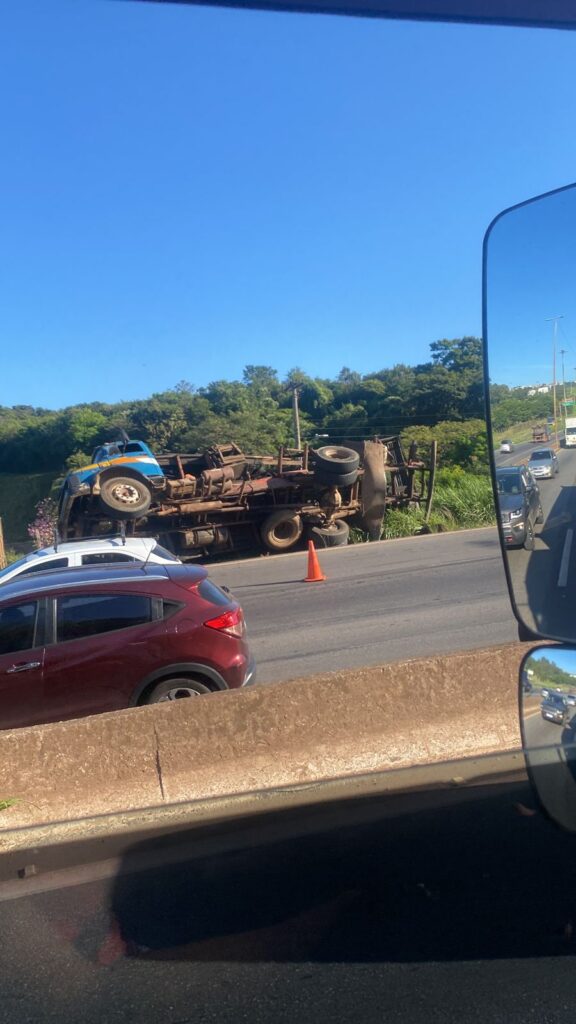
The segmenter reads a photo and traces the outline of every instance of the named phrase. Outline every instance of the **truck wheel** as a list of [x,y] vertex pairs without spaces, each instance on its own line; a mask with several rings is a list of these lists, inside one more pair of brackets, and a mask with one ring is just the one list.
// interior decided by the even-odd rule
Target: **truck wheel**
[[351,485],[355,483],[358,476],[358,469],[345,473],[332,473],[326,472],[323,466],[314,468],[314,484],[324,487],[343,487]]
[[177,699],[193,697],[212,692],[206,685],[195,679],[182,677],[184,678],[173,678],[162,681],[149,692],[142,702],[146,705],[177,700]]
[[152,496],[147,484],[135,477],[127,476],[125,477],[110,477],[102,481],[99,501],[102,508],[109,514],[114,514],[116,518],[132,519],[142,516],[147,512],[151,504]]
[[315,547],[323,547],[325,548],[343,546],[347,545],[349,538],[349,528],[348,523],[343,520],[335,520],[331,525],[322,527],[314,526],[309,531],[310,538],[314,543]]
[[278,510],[270,515],[261,526],[261,535],[264,545],[273,552],[282,552],[290,550],[298,544],[303,532],[303,525],[301,516],[294,512],[287,510]]
[[340,446],[324,446],[314,451],[314,460],[317,467],[327,473],[332,474],[348,474],[358,469],[360,462],[360,457],[358,453],[346,447]]

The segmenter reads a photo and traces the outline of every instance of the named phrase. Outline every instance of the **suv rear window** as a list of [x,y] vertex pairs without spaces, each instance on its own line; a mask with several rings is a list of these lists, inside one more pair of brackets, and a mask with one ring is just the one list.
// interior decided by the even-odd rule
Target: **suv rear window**
[[57,641],[62,642],[135,626],[152,621],[150,597],[128,594],[90,596],[80,595],[57,598]]
[[198,585],[198,592],[203,599],[212,604],[218,606],[227,606],[231,604],[232,600],[231,596],[225,593],[210,580],[205,579]]
[[157,556],[175,562],[181,561],[171,552],[160,544],[156,543],[151,551]]

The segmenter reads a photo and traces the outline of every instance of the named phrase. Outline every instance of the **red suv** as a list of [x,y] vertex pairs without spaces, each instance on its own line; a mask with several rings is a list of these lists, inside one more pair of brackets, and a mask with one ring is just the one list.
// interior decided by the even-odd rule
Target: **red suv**
[[13,728],[93,714],[244,686],[254,681],[254,663],[247,644],[242,610],[235,600],[208,579],[206,570],[197,566],[149,564],[137,568],[127,565],[56,571],[22,579],[2,587],[0,605],[0,728]]

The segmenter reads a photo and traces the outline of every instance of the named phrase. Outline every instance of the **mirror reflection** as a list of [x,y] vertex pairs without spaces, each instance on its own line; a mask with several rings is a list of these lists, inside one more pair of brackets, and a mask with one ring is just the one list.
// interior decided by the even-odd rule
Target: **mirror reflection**
[[546,810],[559,825],[576,832],[576,648],[543,647],[532,651],[522,662],[520,682],[523,743],[528,766],[539,797]]
[[573,541],[576,522],[576,243],[576,190],[571,186],[505,212],[490,228],[486,242],[486,332],[490,369],[490,403],[495,446],[496,480],[503,544],[516,606],[525,625],[538,634],[570,642],[576,640],[574,601],[576,594],[576,546]]

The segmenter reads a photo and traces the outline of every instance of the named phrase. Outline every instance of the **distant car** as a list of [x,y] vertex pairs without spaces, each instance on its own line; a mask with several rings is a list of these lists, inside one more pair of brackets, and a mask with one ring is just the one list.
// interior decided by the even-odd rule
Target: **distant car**
[[549,693],[541,702],[541,717],[546,720],[560,725],[564,725],[568,717],[568,707],[564,698],[558,694]]
[[502,440],[500,446],[500,453],[512,453],[514,449],[512,442],[508,440]]
[[544,517],[540,497],[539,489],[530,471],[524,466],[509,466],[496,468],[496,476],[499,510],[505,544],[510,548],[523,546],[527,550],[532,550],[534,546],[534,526],[543,522]]
[[13,728],[107,712],[136,705],[171,701],[244,686],[254,681],[254,664],[248,646],[242,609],[232,596],[215,585],[202,567],[173,563],[172,564],[123,565],[60,570],[14,581],[0,590],[0,728]]
[[159,564],[181,562],[178,558],[151,538],[114,537],[103,539],[89,539],[62,543],[32,552],[0,571],[0,586],[19,577],[60,569],[97,565],[127,563],[146,563]]
[[541,448],[533,451],[527,465],[534,478],[538,479],[543,478],[551,478],[559,473],[559,465],[557,456],[553,449],[549,448]]
[[566,695],[565,699],[568,706],[572,707],[576,706],[576,694],[575,694],[570,693]]
[[523,692],[530,695],[533,691],[533,686],[529,679],[523,676],[522,682]]

